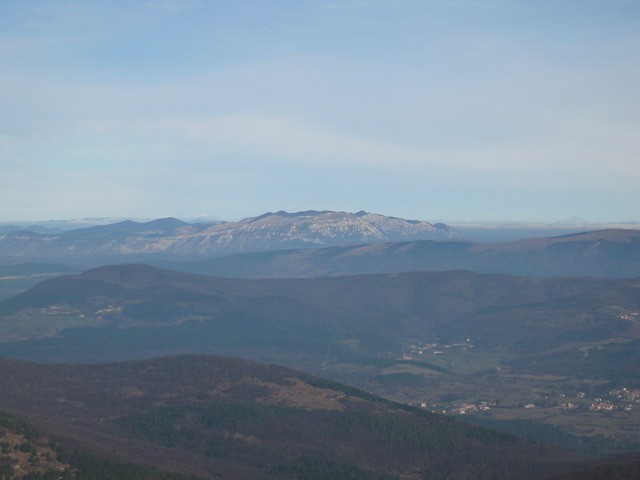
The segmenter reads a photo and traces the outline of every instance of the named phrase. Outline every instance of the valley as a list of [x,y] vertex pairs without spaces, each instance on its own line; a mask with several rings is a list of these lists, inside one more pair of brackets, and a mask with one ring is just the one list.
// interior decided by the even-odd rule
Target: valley
[[216,278],[169,271],[142,265],[108,266],[43,282],[31,290],[0,303],[0,354],[7,357],[48,362],[104,362],[188,353],[233,355],[294,367],[373,392],[384,397],[428,411],[466,417],[473,415],[497,421],[533,420],[587,440],[569,439],[577,451],[602,455],[639,449],[640,410],[637,398],[609,392],[638,390],[640,347],[640,285],[633,279],[532,278],[457,272],[385,274],[293,280],[248,280]]

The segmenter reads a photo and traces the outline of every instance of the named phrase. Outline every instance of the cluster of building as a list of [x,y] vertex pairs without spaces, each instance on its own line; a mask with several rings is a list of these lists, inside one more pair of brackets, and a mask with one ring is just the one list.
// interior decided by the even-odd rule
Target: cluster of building
[[[593,398],[590,404],[586,401],[578,402],[567,401],[562,403],[557,406],[561,411],[571,411],[581,409],[596,412],[604,412],[625,411],[629,412],[633,410],[633,406],[630,402],[636,402],[640,403],[640,390],[631,390],[624,388],[612,390],[608,393],[614,398],[605,399],[598,397]],[[534,403],[527,403],[521,407],[525,409],[538,408]],[[583,392],[579,392],[576,397],[581,400],[587,395]],[[561,397],[565,397],[564,393]]]
[[602,401],[597,401],[593,403],[592,403],[589,408],[590,411],[603,412],[611,412],[617,410],[616,405],[610,402]]
[[476,404],[468,404],[464,403],[460,405],[455,407],[452,411],[452,413],[462,414],[482,412],[485,411],[489,411],[491,407],[488,403],[483,401]]
[[462,351],[466,351],[475,348],[470,338],[468,338],[463,342],[447,344],[431,343],[414,343],[407,346],[401,358],[403,360],[412,360],[423,357],[427,354],[436,355],[441,355],[450,350],[454,349],[458,349]]
[[[54,304],[46,307],[40,310],[40,314],[49,315],[76,315],[81,318],[85,318],[85,314],[78,314],[78,310],[71,307],[67,305],[58,304]],[[112,305],[108,305],[106,308],[100,309],[95,312],[96,317],[101,318],[102,315],[115,314],[120,314],[124,308],[120,306],[116,307]]]
[[603,412],[612,412],[617,410],[621,410],[629,412],[633,410],[633,406],[631,404],[623,405],[617,405],[610,402],[593,402],[589,408],[590,411]]
[[594,398],[592,403],[589,408],[590,411],[602,412],[625,411],[630,412],[634,408],[633,403],[640,403],[640,389],[629,389],[625,387],[613,389],[608,392],[610,397],[607,401],[600,398]]
[[46,315],[67,315],[73,313],[71,307],[67,306],[69,305],[54,304],[40,310],[40,313]]
[[619,400],[629,402],[640,402],[640,389],[630,389],[623,387],[619,389],[613,389],[609,391],[609,395]]
[[97,315],[101,315],[110,314],[115,313],[113,314],[121,313],[123,307],[115,307],[109,304],[106,308],[98,310],[94,313]]
[[[481,401],[472,404],[466,403],[458,403],[450,406],[448,405],[443,408],[441,406],[436,409],[437,405],[431,405],[430,411],[434,413],[449,414],[458,414],[463,415],[489,411],[496,404],[492,404],[486,401]],[[422,409],[429,409],[430,407],[429,402],[423,400],[420,405]]]
[[[567,400],[562,403],[549,402],[548,398],[543,404],[538,404],[531,402],[516,405],[506,408],[538,409],[536,408],[556,408],[567,413],[576,410],[596,412],[613,412],[617,411],[632,412],[635,406],[634,403],[640,404],[640,389],[631,389],[624,387],[610,390],[608,398],[594,397],[590,402],[583,391],[576,394],[577,400],[571,401],[567,399],[565,394],[561,394],[560,397]],[[433,412],[445,414],[457,414],[461,415],[487,412],[497,405],[483,400],[475,403],[456,403],[448,405],[442,405],[438,406],[427,401],[423,401],[420,406],[425,409],[430,408]]]

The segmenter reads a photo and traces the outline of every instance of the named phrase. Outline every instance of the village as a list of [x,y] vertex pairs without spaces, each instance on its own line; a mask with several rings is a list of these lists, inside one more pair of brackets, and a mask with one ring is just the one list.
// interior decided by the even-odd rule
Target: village
[[[80,318],[85,318],[85,314],[81,313],[77,308],[73,308],[65,304],[53,304],[39,310],[39,313],[43,315],[68,316],[77,316]],[[105,308],[99,309],[94,312],[95,317],[100,320],[106,315],[114,315],[121,314],[123,307],[119,306],[107,305]]]
[[423,359],[426,355],[442,355],[449,351],[453,351],[455,350],[465,352],[475,348],[470,338],[466,338],[464,342],[454,343],[447,343],[443,344],[439,343],[420,343],[418,342],[410,344],[406,347],[400,360],[404,360],[406,361]]
[[41,309],[40,309],[39,313],[45,315],[70,315],[76,313],[76,309],[71,308],[69,305],[63,304],[53,304]]
[[561,413],[570,413],[575,411],[607,413],[619,411],[624,412],[631,412],[635,410],[640,410],[640,389],[633,389],[624,387],[609,390],[606,396],[587,398],[586,392],[579,392],[572,400],[567,400],[567,395],[561,393],[557,399],[546,397],[543,402],[530,402],[520,403],[510,406],[498,405],[494,402],[483,400],[471,403],[464,402],[444,403],[437,403],[429,401],[422,401],[420,405],[422,409],[428,409],[434,413],[461,415],[486,413],[495,408],[523,409],[527,410],[536,409],[556,409]]

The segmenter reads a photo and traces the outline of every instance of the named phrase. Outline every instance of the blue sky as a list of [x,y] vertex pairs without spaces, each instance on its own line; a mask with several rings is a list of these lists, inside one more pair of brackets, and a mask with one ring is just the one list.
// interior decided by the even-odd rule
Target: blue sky
[[0,221],[103,216],[154,217],[167,216],[235,219],[268,211],[317,209],[364,210],[424,220],[493,220],[552,221],[576,215],[594,222],[640,220],[640,2],[635,1],[363,0],[60,1],[4,1],[0,1]]

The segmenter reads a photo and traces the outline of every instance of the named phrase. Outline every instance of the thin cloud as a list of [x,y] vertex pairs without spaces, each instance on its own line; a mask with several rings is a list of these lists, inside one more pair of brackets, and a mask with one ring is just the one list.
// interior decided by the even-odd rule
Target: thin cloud
[[[106,192],[114,188],[130,209],[168,199],[186,213],[209,210],[200,204],[213,196],[206,182],[225,185],[214,201],[231,209],[235,201],[221,198],[242,191],[245,212],[229,212],[234,217],[256,213],[266,203],[278,208],[277,202],[323,208],[322,199],[369,209],[378,202],[376,190],[411,204],[427,201],[440,218],[465,205],[458,192],[477,192],[480,187],[498,204],[527,205],[536,193],[549,197],[566,191],[567,203],[596,209],[602,198],[610,199],[609,211],[630,212],[634,197],[620,193],[639,183],[640,120],[638,11],[629,3],[605,7],[485,1],[471,11],[467,2],[365,2],[336,0],[308,6],[295,2],[142,2],[131,8],[96,2],[59,6],[54,2],[22,2],[0,5],[0,109],[0,188],[3,193],[0,217],[37,209],[59,197],[57,217],[71,207],[69,174],[75,174],[82,199],[76,208],[109,209]],[[150,210],[109,213],[152,217]],[[543,206],[538,218],[557,214],[553,206]],[[290,195],[270,186],[278,182],[289,184]],[[346,186],[345,170],[354,180]],[[590,214],[566,211],[564,216]],[[599,200],[588,196],[598,190]],[[457,218],[471,218],[463,211]]]

